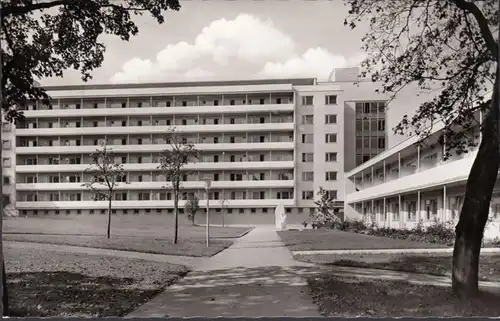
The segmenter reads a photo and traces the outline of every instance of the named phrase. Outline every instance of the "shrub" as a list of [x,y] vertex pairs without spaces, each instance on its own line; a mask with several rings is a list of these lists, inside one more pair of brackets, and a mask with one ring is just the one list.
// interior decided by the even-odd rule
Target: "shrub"
[[196,197],[188,199],[188,200],[185,204],[185,211],[187,214],[188,219],[191,221],[192,225],[195,225],[195,217],[200,207],[199,206],[199,199]]
[[307,228],[308,224],[308,222],[307,221],[303,221],[302,224],[304,227],[305,228]]

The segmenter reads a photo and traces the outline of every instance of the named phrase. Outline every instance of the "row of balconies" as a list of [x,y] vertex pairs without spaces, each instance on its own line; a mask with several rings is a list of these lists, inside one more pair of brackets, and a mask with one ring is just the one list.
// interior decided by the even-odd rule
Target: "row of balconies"
[[[293,169],[287,170],[265,170],[255,171],[241,170],[239,171],[231,169],[219,172],[207,172],[191,171],[183,175],[182,182],[193,181],[202,181],[205,179],[209,179],[213,181],[248,181],[285,180],[293,180]],[[62,174],[59,172],[30,174],[17,173],[17,181],[20,183],[74,183],[89,181],[92,175],[84,172],[68,172]],[[142,170],[138,172],[126,172],[119,179],[120,182],[166,182],[166,176],[160,172],[155,172]]]
[[[188,164],[186,168],[194,168],[205,169],[214,168],[218,169],[231,168],[277,168],[293,166],[293,154],[275,153],[276,154],[269,153],[253,154],[213,155],[202,155],[195,163]],[[80,168],[93,162],[90,156],[79,156],[65,157],[57,155],[51,155],[50,157],[33,155],[17,155],[17,163],[18,171],[26,165],[26,169],[33,168],[41,169],[48,168]],[[145,154],[136,155],[115,154],[115,164],[123,164],[126,170],[152,169],[157,167],[159,163],[159,155]]]
[[24,110],[46,110],[69,109],[88,109],[111,108],[137,108],[160,107],[184,107],[195,106],[199,107],[208,106],[216,106],[253,105],[278,104],[289,104],[293,103],[293,93],[270,93],[266,94],[229,94],[207,95],[202,96],[194,95],[187,95],[160,97],[126,98],[106,98],[98,99],[94,98],[90,99],[62,99],[54,100],[50,105],[45,105],[39,102],[29,103]]
[[[251,199],[255,200],[276,199],[293,199],[293,189],[289,189],[277,187],[271,189],[228,191],[215,189],[210,191],[210,200],[242,200]],[[101,200],[95,198],[94,194],[89,191],[60,191],[53,189],[51,190],[23,191],[18,191],[17,200],[28,202],[39,202],[50,201],[54,202],[61,201],[78,201]],[[135,200],[140,201],[169,200],[173,200],[174,195],[172,191],[144,189],[142,190],[123,190],[117,191],[114,195],[114,200],[120,201]],[[207,200],[207,192],[204,190],[190,189],[192,190],[184,190],[180,191],[180,200],[186,200],[190,198],[197,197],[201,200]]]
[[[63,137],[58,136],[52,137],[19,137],[17,140],[17,147],[34,147],[79,146],[98,146],[102,144],[111,145],[129,145],[170,144],[170,136],[154,134],[146,135],[138,133],[130,135],[119,135]],[[285,143],[294,142],[293,133],[265,133],[253,134],[245,133],[209,135],[203,135],[199,133],[196,135],[179,135],[180,141],[185,144],[235,144],[258,143],[266,143],[270,142]]]
[[133,116],[123,116],[119,117],[107,116],[100,117],[94,116],[79,117],[55,118],[50,119],[44,118],[40,118],[30,119],[17,125],[17,129],[32,129],[55,128],[109,127],[127,127],[132,126],[136,127],[157,126],[175,126],[198,125],[219,125],[224,124],[228,125],[241,124],[256,124],[279,123],[293,123],[293,114],[287,115],[274,115],[268,113],[264,115],[245,115],[241,116],[223,115],[217,115],[209,117],[199,116],[175,116],[170,117],[164,116],[152,116],[147,117]]
[[[270,142],[266,143],[215,143],[194,144],[195,150],[207,152],[210,151],[214,152],[219,151],[225,152],[234,151],[279,151],[292,150],[296,147],[293,142]],[[16,147],[16,155],[32,155],[36,157],[36,155],[61,154],[86,154],[93,153],[100,148],[100,144],[92,145],[49,146],[37,147]],[[107,145],[109,149],[116,153],[135,153],[139,152],[150,153],[157,153],[170,148],[170,145],[166,144],[140,144],[130,144],[126,145]]]
[[[47,136],[70,135],[82,135],[131,134],[135,133],[150,134],[160,134],[164,135],[168,134],[172,126],[130,126],[126,127],[91,127],[69,128],[48,128],[26,129],[20,129],[16,130],[16,136]],[[235,133],[248,132],[294,131],[294,123],[268,123],[266,124],[250,124],[196,125],[188,125],[175,127],[175,131],[181,133],[216,133],[231,132]]]

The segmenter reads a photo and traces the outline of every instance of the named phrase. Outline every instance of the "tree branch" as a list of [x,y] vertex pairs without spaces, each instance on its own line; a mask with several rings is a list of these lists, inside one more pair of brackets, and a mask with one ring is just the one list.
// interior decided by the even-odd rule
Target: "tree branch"
[[495,40],[489,28],[487,20],[481,11],[474,3],[463,0],[452,0],[459,8],[472,14],[475,18],[479,26],[481,34],[485,42],[488,49],[491,53],[495,60],[498,56],[498,45]]
[[71,0],[57,0],[49,2],[42,2],[21,6],[6,6],[1,9],[3,17],[23,15],[32,11],[51,8],[55,6],[68,4],[72,2]]

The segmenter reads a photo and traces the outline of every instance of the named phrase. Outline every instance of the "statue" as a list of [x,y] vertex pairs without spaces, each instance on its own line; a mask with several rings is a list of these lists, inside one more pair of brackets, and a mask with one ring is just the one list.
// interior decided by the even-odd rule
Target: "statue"
[[286,228],[286,219],[287,217],[285,213],[285,209],[283,203],[281,203],[276,207],[275,212],[275,223],[276,229],[281,230],[287,229]]

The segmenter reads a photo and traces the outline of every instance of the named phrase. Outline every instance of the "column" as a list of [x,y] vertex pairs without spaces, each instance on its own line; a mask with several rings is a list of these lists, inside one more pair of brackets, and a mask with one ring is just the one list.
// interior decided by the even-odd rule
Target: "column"
[[383,163],[383,174],[384,184],[386,181],[386,162],[384,158]]
[[420,172],[420,145],[417,145],[417,172]]
[[417,222],[420,221],[421,217],[421,194],[420,190],[418,191],[417,192]]
[[387,208],[386,208],[387,206],[386,201],[386,197],[384,197],[383,200],[383,209],[382,213],[383,217],[384,223],[385,226],[388,220],[387,218],[388,218]]
[[372,182],[372,186],[375,186],[375,182],[374,171],[374,166],[371,166],[371,174]]
[[446,185],[444,185],[443,188],[443,207],[442,220],[443,222],[446,221],[447,207],[447,192]]
[[[377,213],[375,212],[375,208],[374,199],[372,199],[371,204],[371,217],[372,223],[377,223]],[[375,220],[375,222],[372,221]]]
[[401,178],[401,154],[402,153],[398,152],[398,178]]
[[403,218],[401,214],[402,210],[401,211],[402,207],[402,199],[401,194],[398,194],[398,211],[399,211],[398,215],[400,227],[402,227],[402,220]]

